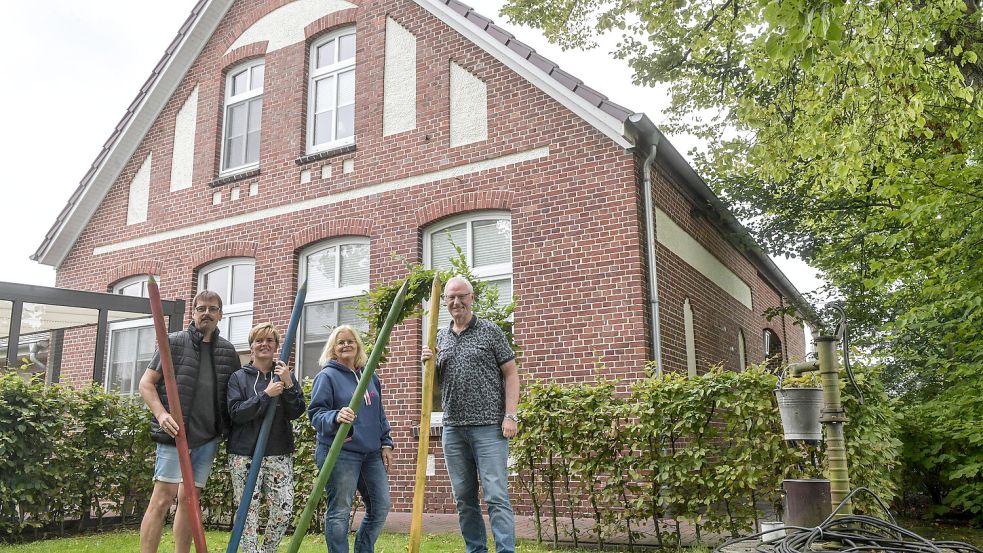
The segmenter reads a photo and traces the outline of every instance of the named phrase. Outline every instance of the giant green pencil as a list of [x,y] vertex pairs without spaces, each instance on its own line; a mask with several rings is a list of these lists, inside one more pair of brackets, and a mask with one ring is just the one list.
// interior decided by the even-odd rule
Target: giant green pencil
[[[287,553],[297,553],[309,527],[318,503],[338,457],[351,425],[343,422],[339,427],[325,460],[320,470],[307,503],[296,526],[295,532],[287,549]],[[409,283],[408,279],[399,290],[381,329],[349,405],[349,408],[357,414],[367,387],[372,378],[388,342],[392,329],[401,313]]]

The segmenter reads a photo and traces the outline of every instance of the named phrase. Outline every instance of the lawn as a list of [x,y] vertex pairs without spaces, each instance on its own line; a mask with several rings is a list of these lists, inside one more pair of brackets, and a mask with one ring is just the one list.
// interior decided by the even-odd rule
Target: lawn
[[[139,549],[138,530],[122,530],[67,538],[40,541],[19,545],[0,545],[0,553],[115,553],[135,551]],[[929,539],[962,541],[978,546],[983,545],[983,529],[968,526],[918,522],[910,520],[899,521],[903,527]],[[425,553],[464,553],[463,540],[458,536],[449,534],[439,535],[424,535],[421,551]],[[403,534],[383,534],[377,544],[376,553],[406,553],[407,536]],[[556,551],[572,552],[576,551],[596,553],[596,549],[554,549],[546,543],[540,545],[528,540],[518,540],[517,553],[552,553]],[[209,552],[220,553],[225,551],[229,537],[229,532],[209,531],[206,538]],[[300,553],[323,553],[326,549],[322,536],[308,535],[300,549]],[[161,543],[160,552],[173,551],[173,544],[168,528]],[[709,553],[706,547],[689,548],[689,553]],[[285,551],[291,536],[287,535],[281,544],[280,551]]]
[[[0,553],[119,553],[139,550],[139,538],[137,530],[125,530],[35,542],[21,545],[0,545]],[[454,535],[424,535],[421,551],[428,553],[464,553],[463,539]],[[383,534],[377,544],[376,553],[406,553],[407,536],[400,534]],[[225,552],[229,538],[229,532],[210,531],[205,534],[209,552],[220,553]],[[326,547],[322,536],[308,535],[300,549],[300,553],[324,553]],[[545,545],[540,546],[533,542],[519,540],[516,553],[548,553],[556,550]],[[160,552],[173,551],[174,544],[168,528],[161,543]],[[280,551],[285,551],[291,535],[287,535],[281,544]]]

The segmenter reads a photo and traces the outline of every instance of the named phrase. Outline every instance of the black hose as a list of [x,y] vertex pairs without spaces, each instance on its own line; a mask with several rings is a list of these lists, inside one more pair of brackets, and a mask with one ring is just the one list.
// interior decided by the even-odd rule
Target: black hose
[[[981,549],[968,543],[953,541],[931,541],[899,526],[884,503],[870,490],[863,486],[855,489],[842,501],[828,518],[815,528],[786,526],[774,530],[786,530],[787,536],[771,544],[774,553],[799,553],[834,550],[840,552],[851,552],[876,551],[886,553],[940,553],[944,550],[955,553],[983,553]],[[836,516],[852,496],[860,492],[870,494],[884,511],[889,521],[866,515],[850,515]],[[745,541],[756,540],[774,529],[727,541],[716,548],[713,553],[722,553],[726,547]],[[769,551],[762,543],[754,548],[761,553]]]

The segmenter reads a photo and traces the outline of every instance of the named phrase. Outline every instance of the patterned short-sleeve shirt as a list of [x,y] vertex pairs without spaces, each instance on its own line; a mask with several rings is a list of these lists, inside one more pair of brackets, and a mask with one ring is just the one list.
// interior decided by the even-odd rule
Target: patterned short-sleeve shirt
[[516,358],[503,331],[494,323],[474,316],[468,327],[457,335],[451,330],[453,323],[437,332],[437,368],[441,383],[442,401],[444,413],[443,424],[447,426],[471,426],[500,424],[504,417],[505,409],[505,391],[501,365]]

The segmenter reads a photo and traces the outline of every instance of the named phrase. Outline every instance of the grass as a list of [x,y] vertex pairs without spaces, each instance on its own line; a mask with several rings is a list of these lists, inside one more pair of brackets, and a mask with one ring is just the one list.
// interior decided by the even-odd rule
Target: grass
[[[0,545],[0,553],[119,553],[139,550],[139,536],[137,530],[122,530],[67,538],[46,540],[18,545]],[[423,536],[421,551],[427,553],[463,553],[465,547],[461,537],[454,535],[431,535]],[[376,547],[376,553],[405,553],[408,536],[401,534],[382,534]],[[205,534],[209,553],[225,553],[229,538],[229,532],[210,531]],[[300,549],[300,553],[324,553],[326,547],[322,536],[308,535]],[[545,545],[540,546],[534,542],[519,540],[516,553],[552,553],[554,549]],[[168,528],[165,532],[159,551],[164,552],[173,551],[174,543]],[[288,534],[281,543],[279,551],[285,551],[292,535]]]
[[[47,540],[17,545],[0,545],[0,553],[119,553],[139,550],[138,530],[121,530],[59,539]],[[962,541],[978,546],[983,545],[983,529],[962,525],[932,523],[910,520],[900,520],[901,526],[929,539]],[[436,535],[424,535],[421,551],[425,553],[464,553],[463,540],[458,536],[450,534]],[[383,534],[377,544],[376,553],[406,553],[407,536],[403,534]],[[552,553],[556,551],[597,551],[593,549],[554,549],[546,544],[540,545],[528,540],[518,540],[516,553]],[[224,552],[229,539],[229,532],[212,531],[205,533],[209,552],[218,553]],[[300,553],[322,553],[326,550],[322,535],[308,535],[300,549]],[[168,528],[161,543],[160,552],[173,551],[174,544]],[[688,553],[709,553],[709,549],[704,546],[689,549]],[[281,544],[280,551],[285,551],[291,537],[288,533]]]

